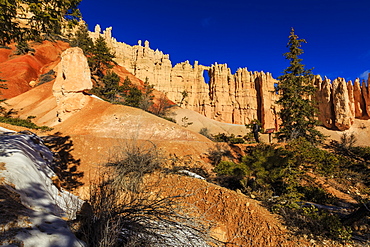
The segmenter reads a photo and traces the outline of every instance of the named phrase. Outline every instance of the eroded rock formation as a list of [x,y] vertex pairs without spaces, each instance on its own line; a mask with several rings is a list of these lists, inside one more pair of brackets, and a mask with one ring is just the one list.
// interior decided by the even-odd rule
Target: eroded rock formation
[[92,88],[89,66],[88,67],[87,59],[84,55],[82,49],[77,47],[73,48],[70,48],[64,51],[61,56],[61,61],[58,65],[57,70],[57,76],[53,86],[53,95],[55,96],[57,103],[57,107],[58,121],[62,121],[66,119],[71,115],[84,107],[89,99],[89,96],[83,94],[83,91]]
[[[275,128],[277,121],[277,117],[274,103],[277,95],[273,93],[276,80],[272,78],[271,73],[257,72],[249,72],[246,68],[240,69],[233,75],[226,64],[215,64],[211,66],[200,65],[196,60],[192,66],[188,61],[177,64],[173,67],[168,55],[158,50],[154,50],[149,47],[149,42],[145,41],[143,46],[140,40],[137,45],[131,46],[117,41],[111,35],[112,28],[108,28],[102,32],[100,26],[97,25],[94,32],[90,32],[91,38],[96,39],[100,36],[104,37],[108,45],[116,53],[116,62],[143,81],[147,79],[149,83],[154,85],[156,89],[165,93],[169,99],[184,108],[196,111],[211,119],[233,124],[246,124],[257,118],[262,122],[264,128]],[[209,82],[205,81],[204,73],[208,73],[209,78]]]
[[369,105],[366,102],[370,103],[369,87],[363,81],[360,85],[360,79],[356,79],[353,84],[351,81],[346,82],[344,78],[337,78],[332,82],[326,78],[323,81],[319,75],[315,79],[315,83],[318,88],[316,99],[318,103],[319,113],[319,121],[326,127],[331,129],[346,130],[352,126],[355,118],[362,119],[369,119],[370,113]]
[[[187,61],[177,64],[173,67],[168,55],[158,50],[154,50],[149,47],[149,42],[145,41],[143,46],[140,40],[137,45],[132,46],[117,41],[112,35],[112,28],[108,28],[104,31],[97,25],[94,32],[89,33],[94,40],[102,35],[106,40],[107,44],[116,54],[116,62],[143,81],[148,79],[150,84],[154,85],[156,89],[167,94],[168,98],[182,107],[198,112],[211,119],[226,123],[237,124],[248,124],[254,119],[260,120],[264,129],[277,128],[279,121],[277,113],[279,109],[275,103],[278,98],[274,86],[277,82],[270,73],[260,72],[251,72],[244,68],[238,69],[234,75],[226,64],[214,64],[210,66],[199,65],[196,60],[193,66]],[[319,88],[316,95],[319,111],[319,121],[327,128],[342,130],[349,129],[353,123],[355,118],[368,119],[370,115],[370,88],[363,82],[361,86],[358,79],[352,84],[351,80],[347,83],[343,78],[337,78],[332,82],[326,77],[323,81],[319,75],[315,80],[315,85]],[[209,82],[205,81],[204,73],[208,73]]]

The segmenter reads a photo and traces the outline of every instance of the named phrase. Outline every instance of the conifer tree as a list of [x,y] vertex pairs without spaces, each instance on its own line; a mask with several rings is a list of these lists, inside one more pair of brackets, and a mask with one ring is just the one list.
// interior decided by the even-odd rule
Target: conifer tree
[[83,51],[85,56],[91,56],[91,53],[94,46],[94,42],[93,41],[90,37],[88,33],[88,29],[87,25],[80,25],[73,38],[72,38],[70,43],[72,47],[80,47]]
[[146,76],[146,78],[144,82],[144,86],[140,104],[139,103],[139,108],[146,111],[149,111],[153,104],[153,100],[154,96],[153,95],[154,85],[149,84],[149,80]]
[[141,102],[143,97],[143,93],[142,92],[136,85],[132,84],[132,83],[128,77],[126,77],[122,86],[122,96],[124,97],[124,101],[123,104],[126,105],[134,107],[139,108]]
[[116,103],[119,102],[119,96],[122,96],[123,86],[119,85],[120,81],[120,77],[113,71],[112,70],[108,70],[101,80],[101,84],[99,85],[94,86],[93,90],[92,88],[92,93],[96,94],[98,96],[103,98],[112,103]]
[[313,84],[313,78],[312,69],[307,70],[299,57],[303,52],[300,45],[307,42],[303,39],[299,39],[292,27],[287,46],[290,51],[284,54],[285,58],[290,61],[290,66],[284,70],[283,75],[278,77],[279,81],[277,87],[280,97],[277,102],[282,108],[279,114],[281,118],[282,122],[280,131],[278,132],[278,136],[280,139],[284,138],[289,141],[290,140],[302,137],[313,143],[319,142],[323,139],[323,135],[315,128],[318,124],[316,116],[317,116],[317,109],[314,100],[313,100],[316,89]]
[[14,21],[16,17],[17,13],[17,9],[19,5],[17,0],[1,0],[0,3],[0,45],[5,45],[11,43],[14,39],[15,41],[15,37],[20,36],[20,30],[19,23]]
[[[50,36],[58,35],[62,34],[62,29],[68,26],[70,27],[76,24],[81,15],[78,6],[81,0],[50,0],[46,1],[24,0],[0,0],[0,41],[2,45],[5,45],[17,41],[24,41],[38,39],[43,35]],[[28,14],[21,17],[16,12],[23,12]],[[22,28],[20,24],[20,20],[22,21]]]
[[120,93],[122,91],[122,87],[120,85],[119,87],[120,77],[113,71],[109,70],[103,78],[102,81],[104,83],[104,87],[102,88],[102,92],[103,96],[111,102],[117,102],[117,97]]
[[95,42],[93,47],[91,51],[91,57],[88,57],[88,60],[91,71],[92,74],[101,77],[103,76],[103,71],[107,69],[111,69],[115,63],[113,60],[115,56],[111,51],[107,45],[106,41],[105,40],[102,36],[99,36],[99,37]]

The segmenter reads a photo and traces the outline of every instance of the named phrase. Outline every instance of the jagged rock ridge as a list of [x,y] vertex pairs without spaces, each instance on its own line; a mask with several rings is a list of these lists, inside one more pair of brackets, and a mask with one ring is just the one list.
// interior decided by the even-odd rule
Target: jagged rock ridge
[[[101,35],[105,38],[108,45],[114,50],[116,57],[116,62],[140,79],[144,81],[147,77],[150,84],[154,85],[156,89],[165,93],[169,99],[180,105],[184,108],[192,110],[202,114],[208,118],[227,123],[240,124],[250,123],[251,120],[259,118],[265,128],[275,128],[277,120],[274,103],[276,96],[273,92],[274,84],[276,80],[272,78],[271,73],[257,72],[250,72],[246,68],[240,69],[233,75],[226,64],[215,64],[211,66],[200,65],[196,60],[193,66],[187,61],[177,64],[173,67],[168,55],[158,50],[154,50],[149,47],[149,42],[145,41],[143,46],[140,40],[137,45],[131,46],[118,41],[110,35],[112,28],[108,28],[102,33],[100,26],[97,25],[94,32],[89,33],[94,40]],[[210,81],[207,85],[203,73],[208,72]],[[183,92],[187,92],[187,97],[183,98]]]
[[[273,86],[278,82],[269,72],[251,72],[244,68],[239,68],[234,75],[226,64],[214,64],[210,66],[199,65],[196,60],[193,66],[187,61],[172,66],[169,56],[158,50],[154,50],[149,47],[149,42],[145,41],[143,46],[140,40],[137,45],[132,46],[118,41],[112,37],[112,27],[107,28],[104,32],[98,24],[93,32],[89,33],[94,40],[101,35],[105,37],[107,44],[115,51],[117,63],[142,80],[148,79],[150,84],[154,85],[156,89],[165,93],[168,98],[184,108],[198,112],[211,119],[226,123],[239,124],[248,124],[254,119],[259,119],[265,129],[273,128],[277,129],[279,120],[277,115],[278,107],[275,103],[278,97]],[[319,119],[326,128],[344,130],[350,128],[355,118],[368,119],[370,115],[370,92],[368,86],[363,82],[361,86],[358,78],[354,84],[350,80],[347,84],[343,78],[338,78],[331,82],[327,77],[323,80],[319,76],[315,78],[315,84],[318,88],[316,99],[319,104]],[[209,76],[209,82],[206,83],[204,76],[205,71]],[[187,96],[183,98],[186,91]]]

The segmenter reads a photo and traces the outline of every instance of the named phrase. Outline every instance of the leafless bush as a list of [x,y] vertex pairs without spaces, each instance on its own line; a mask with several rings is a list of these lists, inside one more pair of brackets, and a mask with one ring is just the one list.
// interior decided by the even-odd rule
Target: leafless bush
[[218,164],[219,164],[223,157],[227,157],[231,155],[230,150],[228,150],[227,146],[222,144],[216,144],[215,147],[208,150],[208,157],[211,161],[211,162],[214,166]]
[[143,178],[145,174],[149,174],[159,169],[163,160],[156,147],[152,142],[146,141],[142,143],[138,143],[137,141],[132,141],[134,142],[124,144],[124,149],[120,148],[120,150],[115,150],[112,156],[106,166],[112,168],[111,172],[114,174],[114,178],[112,182],[116,187],[122,189],[134,192],[138,192],[140,188],[139,187],[142,183]]
[[91,185],[89,202],[90,207],[81,219],[80,236],[90,246],[104,247],[109,246],[182,246],[208,246],[212,242],[217,243],[208,234],[210,226],[206,221],[201,220],[201,216],[194,210],[196,208],[185,204],[183,195],[167,196],[161,182],[166,176],[160,172],[161,159],[154,145],[146,143],[141,145],[132,144],[115,156],[115,161],[108,164],[109,171],[105,175],[101,176],[99,181]]
[[347,133],[343,133],[341,137],[340,138],[340,143],[339,143],[342,148],[347,149],[351,148],[356,142],[357,140],[356,136],[352,133],[351,134]]

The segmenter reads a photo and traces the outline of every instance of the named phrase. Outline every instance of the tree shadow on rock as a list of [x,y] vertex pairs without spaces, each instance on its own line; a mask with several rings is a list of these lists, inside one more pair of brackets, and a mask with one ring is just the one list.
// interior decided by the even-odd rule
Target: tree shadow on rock
[[[69,228],[68,223],[60,218],[71,212],[64,212],[61,207],[57,204],[56,194],[50,191],[41,183],[35,182],[31,182],[24,188],[14,191],[8,186],[0,185],[0,225],[1,229],[0,240],[0,245],[11,246],[37,246],[46,246],[54,247],[61,246],[84,246],[74,235]],[[70,201],[70,207],[77,207],[73,210],[77,210],[78,205],[73,205],[74,201]],[[22,200],[25,205],[21,203],[20,195],[27,195]]]
[[73,142],[70,136],[63,136],[58,132],[51,136],[43,137],[44,143],[54,154],[54,159],[53,163],[52,168],[58,177],[60,181],[60,185],[68,190],[75,189],[84,184],[78,180],[83,176],[83,172],[78,171],[78,167],[80,164],[80,159],[75,159],[71,153],[73,150]]
[[25,207],[21,202],[19,194],[18,194],[10,189],[9,186],[4,185],[0,185],[0,227],[1,231],[0,238],[0,244],[16,244],[14,237],[18,232],[18,228],[20,227],[18,222],[23,219],[27,218],[30,210]]

